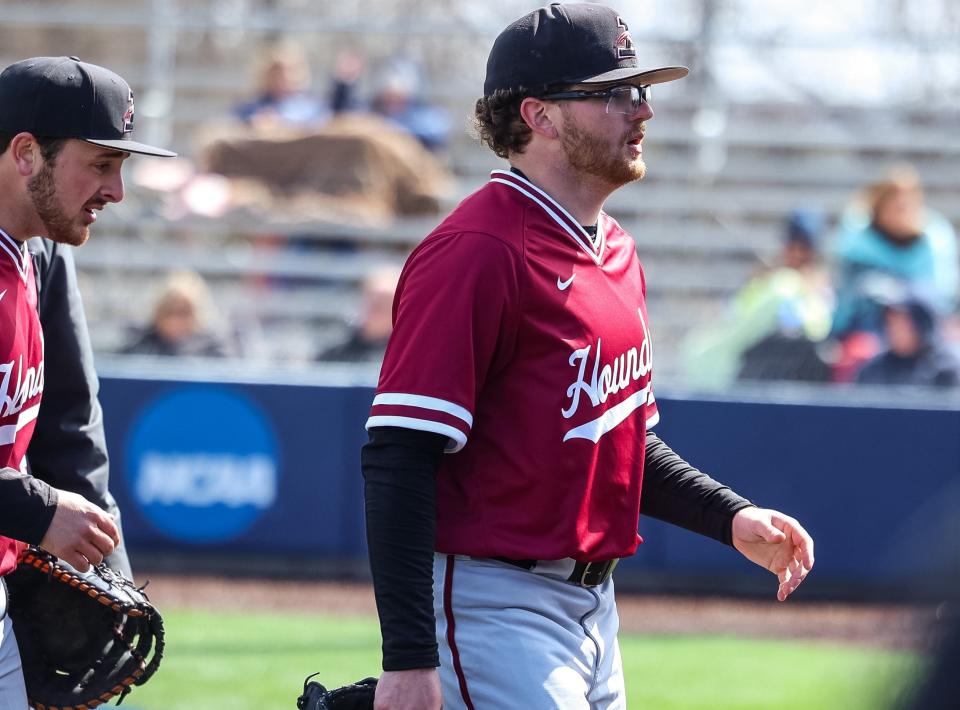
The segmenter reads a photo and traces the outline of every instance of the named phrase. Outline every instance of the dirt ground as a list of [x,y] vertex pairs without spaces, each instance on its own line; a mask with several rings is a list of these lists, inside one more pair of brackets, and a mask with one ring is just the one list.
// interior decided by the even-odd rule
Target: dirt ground
[[[617,595],[622,631],[649,634],[719,634],[840,641],[889,648],[925,648],[936,613],[934,608],[896,605],[789,602],[682,597]],[[174,575],[146,573],[137,577],[150,580],[147,592],[158,608],[248,609],[316,612],[336,615],[376,614],[372,587],[363,583],[303,582]]]

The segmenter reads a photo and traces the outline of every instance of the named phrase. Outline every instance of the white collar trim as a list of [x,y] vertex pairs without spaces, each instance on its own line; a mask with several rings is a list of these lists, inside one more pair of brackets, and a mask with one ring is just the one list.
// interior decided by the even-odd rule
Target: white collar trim
[[591,258],[598,265],[602,262],[605,246],[605,231],[603,226],[602,211],[598,220],[596,247],[582,225],[570,215],[568,211],[547,193],[522,176],[514,172],[505,170],[493,170],[491,174],[491,181],[506,185],[525,195],[542,208]]
[[26,260],[28,257],[24,245],[10,237],[3,229],[0,229],[0,251],[5,252],[14,263],[25,284],[27,280]]

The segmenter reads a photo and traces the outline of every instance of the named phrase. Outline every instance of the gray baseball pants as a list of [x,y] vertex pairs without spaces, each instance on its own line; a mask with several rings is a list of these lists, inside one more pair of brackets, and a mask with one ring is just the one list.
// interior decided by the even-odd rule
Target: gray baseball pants
[[540,573],[525,570],[501,561],[437,554],[434,565],[434,593],[444,710],[514,710],[518,707],[533,710],[621,710],[627,706],[617,633],[619,625],[612,578],[597,587],[586,588],[564,580],[569,571],[562,561],[538,566]]
[[0,577],[0,624],[0,710],[27,710],[28,706],[19,652],[9,615],[7,613],[7,599],[6,586]]

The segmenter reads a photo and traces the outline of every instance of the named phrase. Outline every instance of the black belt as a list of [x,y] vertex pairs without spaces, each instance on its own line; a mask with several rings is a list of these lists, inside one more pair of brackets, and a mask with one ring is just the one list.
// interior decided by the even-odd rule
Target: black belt
[[[601,585],[610,578],[620,559],[616,558],[611,560],[595,562],[576,562],[572,572],[566,581],[571,582],[583,587],[595,587]],[[527,559],[521,560],[497,556],[491,558],[529,571],[534,571],[539,561]]]

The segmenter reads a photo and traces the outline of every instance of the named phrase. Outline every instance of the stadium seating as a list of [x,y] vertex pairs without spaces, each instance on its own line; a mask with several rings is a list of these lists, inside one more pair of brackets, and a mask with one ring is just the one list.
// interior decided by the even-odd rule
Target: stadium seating
[[[686,332],[716,314],[732,292],[777,252],[781,218],[790,209],[805,204],[835,215],[858,188],[893,163],[907,161],[916,165],[928,188],[929,202],[959,222],[960,142],[955,115],[912,105],[880,112],[870,107],[743,103],[719,106],[727,128],[718,135],[699,135],[691,122],[702,108],[694,84],[657,92],[644,150],[650,171],[647,181],[616,193],[607,209],[634,234],[647,271],[659,375],[676,376],[674,349]],[[320,13],[309,3],[286,0],[237,0],[193,3],[132,0],[124,5],[46,1],[0,5],[0,60],[5,64],[28,55],[69,53],[112,67],[129,79],[138,97],[137,133],[144,140],[167,141],[188,158],[251,89],[251,60],[259,46],[288,30],[304,41],[315,69],[315,85],[321,90],[338,52],[351,43],[375,58],[399,52],[422,59],[430,98],[446,106],[457,125],[467,125],[490,39],[504,19],[495,13],[462,9],[459,25],[428,9],[422,22],[397,22],[390,13],[368,28],[361,20],[361,10],[324,3]],[[167,218],[157,194],[128,182],[128,200],[105,211],[89,244],[76,254],[96,349],[110,352],[123,342],[128,325],[145,320],[153,285],[171,268],[192,268],[208,279],[220,309],[236,331],[249,337],[250,355],[266,360],[308,361],[319,348],[339,338],[357,307],[357,281],[375,264],[399,261],[441,217],[416,218],[374,228],[326,222],[285,223],[282,215],[252,215],[243,219]],[[448,154],[458,184],[444,210],[478,186],[498,161],[464,131],[456,134]],[[670,43],[652,38],[652,53],[665,54]],[[346,242],[357,243],[350,252],[325,247]],[[296,234],[295,248],[285,241]]]

